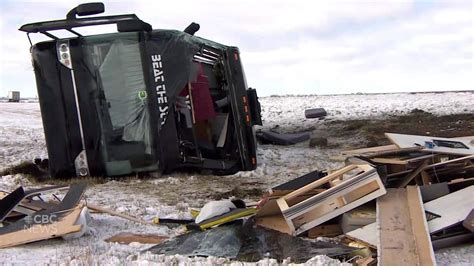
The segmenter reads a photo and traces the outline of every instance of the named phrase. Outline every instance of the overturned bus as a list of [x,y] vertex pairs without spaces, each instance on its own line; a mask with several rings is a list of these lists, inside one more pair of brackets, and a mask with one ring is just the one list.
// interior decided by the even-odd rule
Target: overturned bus
[[[253,125],[261,125],[260,107],[255,90],[247,87],[238,48],[224,45],[194,36],[200,25],[193,23],[183,31],[171,30],[156,30],[133,14],[110,16],[89,16],[104,12],[104,5],[100,3],[86,3],[78,6],[68,12],[67,19],[26,24],[18,30],[26,32],[32,46],[31,51],[49,159],[49,170],[52,177],[88,176],[92,175],[115,176],[141,172],[168,171],[179,168],[208,169],[217,174],[229,174],[256,169],[256,144]],[[76,28],[106,24],[116,24],[117,32],[106,34],[82,36]],[[32,45],[30,33],[41,33],[52,39]],[[58,38],[54,33],[59,29],[74,34],[73,38]]]

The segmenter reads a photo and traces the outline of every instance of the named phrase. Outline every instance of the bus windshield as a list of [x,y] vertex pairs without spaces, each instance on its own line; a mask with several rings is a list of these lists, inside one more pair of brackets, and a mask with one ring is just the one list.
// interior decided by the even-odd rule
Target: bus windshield
[[101,150],[108,175],[114,175],[147,167],[157,167],[157,162],[153,147],[153,137],[151,133],[149,108],[141,58],[139,41],[137,33],[117,33],[113,34],[83,37],[82,48],[85,62],[96,79],[97,84],[98,96],[96,103],[101,129]]

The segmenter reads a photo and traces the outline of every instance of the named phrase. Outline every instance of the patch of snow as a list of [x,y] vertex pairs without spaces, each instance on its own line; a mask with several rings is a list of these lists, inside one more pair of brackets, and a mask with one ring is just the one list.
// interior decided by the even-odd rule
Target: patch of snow
[[314,125],[316,119],[306,119],[303,112],[307,109],[322,107],[328,112],[326,119],[331,120],[346,120],[397,115],[404,115],[409,113],[414,109],[418,109],[438,115],[445,115],[461,113],[474,113],[474,92],[445,92],[441,93],[405,93],[383,94],[366,94],[332,95],[286,96],[279,96],[259,98],[262,108],[263,125],[271,127],[278,125],[285,127],[293,127],[296,125],[300,127]]

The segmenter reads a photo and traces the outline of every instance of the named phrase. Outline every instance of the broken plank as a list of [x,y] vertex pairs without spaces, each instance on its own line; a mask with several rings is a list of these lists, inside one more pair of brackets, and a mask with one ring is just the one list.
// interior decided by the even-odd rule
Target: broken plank
[[416,147],[399,148],[392,150],[385,151],[373,153],[371,153],[365,156],[365,157],[369,158],[384,157],[384,156],[397,155],[409,154],[410,153],[419,152],[424,148],[415,146]]
[[93,210],[104,213],[110,214],[110,215],[119,217],[132,221],[139,223],[146,224],[153,224],[152,222],[148,222],[138,218],[125,214],[118,212],[89,203],[87,203],[87,207]]
[[416,176],[420,174],[428,163],[428,161],[426,160],[422,162],[421,165],[409,174],[406,176],[399,182],[398,187],[404,187],[408,185]]
[[364,148],[349,150],[342,151],[341,154],[346,155],[356,155],[366,153],[370,153],[386,151],[391,150],[396,150],[400,149],[394,144],[390,144],[392,145],[376,146],[377,147]]
[[433,154],[425,154],[421,155],[416,155],[400,157],[399,158],[395,157],[391,157],[387,158],[380,157],[371,158],[372,161],[376,163],[384,164],[403,165],[409,165],[417,162],[422,160],[431,159],[432,159],[436,156]]
[[140,234],[125,232],[123,232],[118,234],[104,240],[104,241],[109,242],[114,242],[122,244],[129,244],[135,242],[145,244],[159,244],[168,239],[170,237],[166,236],[159,235],[153,234]]
[[458,162],[474,160],[474,155],[468,155],[470,156],[466,156],[453,159],[440,162],[429,165],[426,166],[425,169],[433,168],[436,167],[446,165],[451,163]]

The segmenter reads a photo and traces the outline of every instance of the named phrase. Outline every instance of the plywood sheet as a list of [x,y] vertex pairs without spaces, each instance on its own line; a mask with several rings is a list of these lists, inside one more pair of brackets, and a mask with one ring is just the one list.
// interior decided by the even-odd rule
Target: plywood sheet
[[441,216],[441,217],[433,219],[428,222],[430,233],[435,233],[443,229],[464,221],[473,208],[474,204],[474,186],[472,185],[463,189],[449,194],[426,203],[424,205],[425,210],[437,214]]

